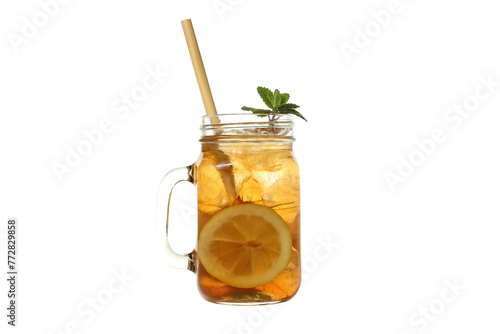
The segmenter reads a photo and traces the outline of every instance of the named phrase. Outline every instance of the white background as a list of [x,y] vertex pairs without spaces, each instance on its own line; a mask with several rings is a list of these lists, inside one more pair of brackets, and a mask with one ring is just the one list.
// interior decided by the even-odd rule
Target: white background
[[[315,1],[213,0],[173,1],[147,0],[69,1],[16,51],[8,36],[21,35],[25,17],[31,21],[42,9],[36,0],[1,2],[0,120],[1,250],[5,257],[5,226],[8,217],[17,217],[20,225],[18,328],[5,325],[6,281],[1,279],[2,331],[25,333],[273,333],[277,332],[378,333],[498,333],[500,329],[499,214],[500,184],[499,129],[500,86],[455,128],[443,119],[447,109],[473,97],[481,75],[500,82],[499,8],[494,0],[455,1],[401,0],[399,10],[379,32],[371,12],[387,9],[390,1]],[[218,306],[204,301],[197,293],[194,274],[168,267],[153,244],[154,208],[159,181],[167,170],[192,163],[199,153],[199,123],[204,111],[179,21],[192,18],[219,113],[237,112],[242,105],[260,106],[255,88],[260,85],[290,93],[309,123],[297,119],[295,151],[301,166],[303,260],[308,260],[307,275],[295,299],[266,311],[249,307]],[[429,138],[436,127],[445,131],[446,139],[392,191],[383,174],[397,172],[400,156],[406,159],[418,148],[414,141]],[[65,162],[68,147],[75,149],[87,132],[109,117],[115,128],[74,168],[59,180],[51,165]],[[159,67],[170,75],[122,120],[111,104],[141,84],[149,68]],[[107,296],[108,284],[113,281],[113,269],[134,277],[91,319],[76,311],[91,298]],[[347,59],[340,46],[351,43],[367,25],[372,28],[370,42]],[[448,280],[465,287],[451,303],[440,301]],[[184,217],[178,230],[193,231],[192,205],[185,194]],[[332,254],[314,257],[322,239],[340,243]],[[430,321],[418,314],[431,307]],[[213,4],[231,6],[218,13]]]

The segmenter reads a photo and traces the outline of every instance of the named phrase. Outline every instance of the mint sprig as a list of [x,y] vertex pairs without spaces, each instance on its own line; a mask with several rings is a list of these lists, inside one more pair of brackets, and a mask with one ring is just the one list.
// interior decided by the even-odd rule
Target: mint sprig
[[[290,97],[289,93],[280,93],[278,89],[275,89],[274,94],[270,89],[263,87],[257,87],[257,91],[259,95],[265,104],[269,109],[265,109],[253,108],[244,106],[240,109],[248,111],[259,114],[278,114],[278,119],[280,114],[292,114],[297,116],[303,119],[307,122],[306,118],[302,115],[295,109],[300,107],[295,104],[291,103],[287,103]],[[269,120],[274,121],[275,119],[275,115]],[[258,115],[264,117],[267,115]]]

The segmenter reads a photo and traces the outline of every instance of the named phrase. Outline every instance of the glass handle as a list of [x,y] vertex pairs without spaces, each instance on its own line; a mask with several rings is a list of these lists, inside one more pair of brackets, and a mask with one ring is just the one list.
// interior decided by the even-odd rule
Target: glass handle
[[169,214],[172,191],[176,184],[182,181],[188,181],[194,185],[194,180],[193,173],[194,165],[178,168],[172,170],[165,175],[161,181],[157,199],[156,212],[156,233],[156,239],[158,247],[166,254],[166,262],[171,266],[182,269],[187,269],[195,273],[196,270],[193,258],[193,252],[186,254],[177,254],[171,247],[168,240]]

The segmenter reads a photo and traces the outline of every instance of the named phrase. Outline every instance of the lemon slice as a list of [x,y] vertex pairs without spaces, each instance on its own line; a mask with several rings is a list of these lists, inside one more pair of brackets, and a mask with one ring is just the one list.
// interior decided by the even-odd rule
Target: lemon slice
[[285,270],[290,260],[292,252],[292,239],[287,225],[280,215],[270,208],[255,204],[240,204],[221,210],[209,220],[200,232],[198,250],[200,260],[207,272],[224,283],[238,288],[252,288],[270,283]]

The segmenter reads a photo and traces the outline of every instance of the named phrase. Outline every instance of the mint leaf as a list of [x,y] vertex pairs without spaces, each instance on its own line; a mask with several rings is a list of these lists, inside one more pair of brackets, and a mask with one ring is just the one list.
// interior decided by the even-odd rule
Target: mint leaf
[[267,109],[258,109],[244,106],[240,109],[247,111],[251,111],[255,113],[270,113],[271,111]]
[[282,104],[281,104],[275,107],[275,109],[295,109],[301,107],[295,104],[289,103],[284,103]]
[[273,107],[271,108],[276,109],[279,104],[281,104],[281,95],[278,89],[275,89],[273,96],[272,102],[273,106]]
[[265,117],[268,115],[265,115],[271,113],[271,110],[267,109],[258,109],[244,106],[244,107],[240,108],[243,110],[250,111],[254,113],[255,114],[259,114],[256,116],[261,117]]
[[304,116],[294,109],[284,109],[279,111],[280,114],[292,114],[297,116],[303,119],[307,122],[306,118]]
[[[257,89],[259,95],[269,109],[265,109],[253,108],[244,106],[240,109],[247,111],[250,111],[257,114],[260,114],[259,117],[263,117],[268,116],[270,121],[278,119],[280,114],[290,114],[295,115],[307,121],[305,117],[301,113],[296,110],[296,108],[299,108],[299,105],[291,103],[287,103],[290,97],[289,93],[282,93],[277,89],[275,89],[274,93],[269,89],[265,87],[259,86]],[[271,116],[271,112],[273,115]]]
[[269,108],[273,108],[273,102],[272,104],[273,97],[273,93],[267,88],[258,86],[257,89],[258,93],[264,102]]
[[281,96],[281,103],[283,104],[287,103],[287,102],[289,99],[290,95],[287,93],[282,93]]

